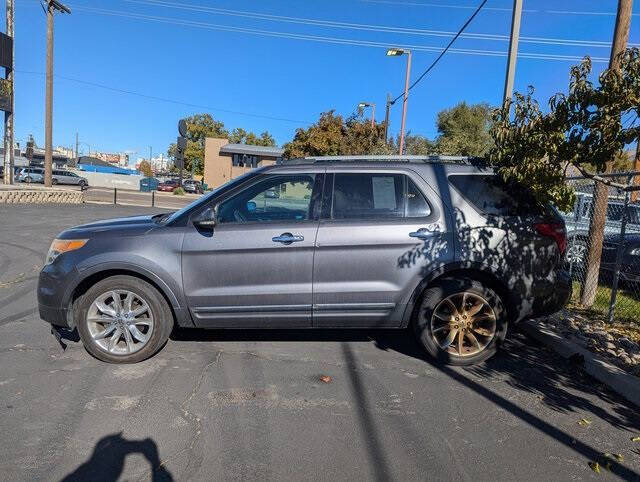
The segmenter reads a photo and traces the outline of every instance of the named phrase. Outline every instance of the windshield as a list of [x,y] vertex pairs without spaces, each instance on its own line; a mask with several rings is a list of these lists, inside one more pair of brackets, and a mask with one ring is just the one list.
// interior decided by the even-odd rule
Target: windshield
[[169,223],[174,221],[180,217],[185,213],[200,206],[207,204],[211,199],[220,193],[230,188],[234,185],[241,182],[260,171],[256,169],[243,174],[229,181],[215,189],[210,193],[200,198],[177,211],[176,211],[165,218],[164,216],[160,218],[160,222],[164,222]]

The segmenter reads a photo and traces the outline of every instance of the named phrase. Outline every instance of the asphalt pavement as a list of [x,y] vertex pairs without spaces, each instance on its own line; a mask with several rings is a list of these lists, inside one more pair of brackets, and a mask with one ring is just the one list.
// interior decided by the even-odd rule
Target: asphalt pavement
[[[377,331],[177,331],[159,354],[136,365],[109,365],[91,358],[72,333],[66,337],[64,350],[37,315],[35,291],[38,274],[51,239],[65,227],[97,219],[163,211],[149,208],[89,204],[85,205],[0,205],[0,480],[222,480],[247,479],[280,480],[560,480],[618,478],[636,481],[640,476],[640,444],[630,439],[640,434],[640,410],[621,399],[569,363],[517,332],[512,333],[502,353],[486,363],[467,369],[437,366],[424,357],[409,332]],[[623,455],[621,462],[611,456],[611,473],[605,469],[604,453]],[[588,464],[600,459],[602,471],[598,476]]]

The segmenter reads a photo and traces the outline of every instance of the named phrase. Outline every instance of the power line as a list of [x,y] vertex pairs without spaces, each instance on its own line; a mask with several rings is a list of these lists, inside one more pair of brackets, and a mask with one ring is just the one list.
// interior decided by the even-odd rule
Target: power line
[[[452,45],[463,32],[466,28],[473,20],[484,6],[488,0],[483,0],[473,13],[463,25],[458,32],[454,37],[444,49],[430,65],[409,87],[408,91],[410,91],[430,72],[449,49]],[[398,99],[404,95],[404,93],[391,100],[391,104],[394,104]]]
[[[56,78],[91,86],[111,91],[140,97],[152,100],[191,107],[206,109],[211,111],[215,111],[271,120],[287,122],[299,124],[312,124],[312,122],[286,118],[277,117],[225,109],[171,99],[151,95],[106,85],[84,80],[60,75],[55,75]],[[45,75],[44,72],[20,70],[15,71],[19,73],[35,75]]]
[[[345,39],[345,38],[292,33],[268,30],[239,27],[196,21],[179,19],[141,14],[74,5],[76,10],[100,14],[154,22],[213,30],[244,33],[254,35],[310,41],[323,43],[381,48],[387,48],[390,43],[364,40]],[[519,53],[520,58],[544,60],[573,61],[581,61],[583,57],[567,55],[532,53]],[[449,49],[449,52],[458,54],[483,56],[506,57],[508,52],[502,51],[479,49],[463,49]],[[401,44],[400,47],[416,51],[435,52],[441,53],[441,48],[422,45]],[[609,59],[602,57],[591,57],[593,63],[606,63]]]
[[[307,25],[334,28],[414,35],[422,36],[451,37],[455,35],[456,31],[450,31],[370,24],[357,23],[269,14],[264,13],[189,4],[166,0],[124,0],[130,3],[142,5],[159,6],[167,8],[206,13],[217,15],[230,16],[268,21]],[[569,39],[556,38],[521,36],[520,41],[524,43],[606,48],[611,48],[611,43],[607,41]],[[495,41],[509,41],[509,36],[500,34],[470,33],[463,33],[460,37],[472,39]]]
[[[406,6],[413,6],[437,8],[466,9],[473,10],[475,6],[450,4],[428,3],[397,0],[399,1],[387,0],[358,0],[363,3],[382,4],[387,4],[397,6],[403,5]],[[616,12],[601,12],[554,10],[543,10],[523,9],[523,13],[538,13],[549,14],[572,15],[585,15],[608,16],[616,16]],[[511,12],[512,8],[500,7],[488,7],[484,10]],[[632,13],[631,16],[640,16],[640,13]]]

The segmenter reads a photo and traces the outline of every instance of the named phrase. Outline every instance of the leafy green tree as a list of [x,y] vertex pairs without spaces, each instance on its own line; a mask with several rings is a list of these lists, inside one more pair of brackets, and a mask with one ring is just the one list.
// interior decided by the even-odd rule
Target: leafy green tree
[[[205,142],[207,137],[224,138],[228,138],[231,143],[261,145],[262,146],[275,146],[275,141],[269,132],[265,131],[258,136],[241,128],[236,128],[229,132],[222,121],[215,120],[209,113],[195,114],[186,118],[187,128],[187,144],[184,155],[184,170],[191,171],[193,165],[195,168],[195,174],[203,175]],[[176,152],[176,146],[173,142],[168,149],[168,156],[175,160]]]
[[306,129],[298,128],[292,141],[284,145],[286,159],[311,156],[336,155],[379,154],[389,153],[391,149],[387,145],[384,138],[384,124],[376,124],[372,127],[370,121],[353,116],[345,119],[332,110],[321,114],[317,122]]
[[507,182],[527,185],[540,202],[550,202],[564,210],[569,210],[573,205],[575,197],[572,187],[565,182],[567,169],[571,166],[599,183],[594,192],[595,215],[591,217],[590,232],[590,244],[586,262],[587,270],[581,293],[581,304],[590,307],[595,299],[604,233],[604,217],[607,195],[606,185],[613,185],[627,191],[633,188],[592,173],[591,168],[600,173],[611,170],[614,161],[628,145],[637,140],[640,135],[640,49],[632,48],[622,52],[614,60],[611,67],[600,74],[596,85],[590,80],[592,65],[588,57],[570,70],[569,92],[556,94],[549,101],[549,113],[543,113],[533,95],[533,87],[525,94],[515,93],[513,101],[507,102],[493,114],[494,123],[491,132],[495,145],[489,160]]
[[[583,174],[602,183],[618,185],[593,173],[589,169],[604,173],[609,162],[620,156],[626,146],[635,141],[640,134],[640,49],[634,48],[625,51],[621,57],[620,69],[607,69],[600,74],[598,85],[594,85],[589,79],[592,67],[590,59],[586,58],[578,65],[571,68],[568,94],[558,93],[549,100],[549,112],[543,113],[533,95],[533,87],[525,94],[515,93],[512,101],[508,101],[503,107],[494,111],[491,132],[495,145],[489,157],[491,163],[507,182],[522,183],[526,184],[539,201],[544,203],[551,202],[561,209],[567,210],[572,207],[575,197],[572,187],[565,182],[566,172],[570,165]],[[626,189],[624,185],[617,186]]]
[[[409,132],[405,135],[404,146],[404,154],[411,155],[432,155],[438,153],[435,144],[427,138],[421,135],[413,135]],[[394,153],[398,151],[394,147]]]
[[152,167],[149,162],[150,161],[144,160],[142,160],[139,165],[138,170],[140,173],[146,177],[151,177],[153,176],[153,172]]
[[448,155],[457,155],[483,157],[488,153],[493,144],[490,132],[492,107],[485,103],[470,105],[465,102],[461,102],[452,108],[439,111],[437,118],[437,128],[439,135],[436,141],[436,150],[439,154]]

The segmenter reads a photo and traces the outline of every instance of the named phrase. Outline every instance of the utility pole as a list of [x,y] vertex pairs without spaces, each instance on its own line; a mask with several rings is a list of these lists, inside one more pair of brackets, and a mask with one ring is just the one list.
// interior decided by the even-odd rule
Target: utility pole
[[10,89],[10,111],[5,111],[4,150],[4,173],[3,180],[4,184],[13,184],[14,148],[14,119],[13,112],[15,103],[14,102],[15,97],[14,92],[15,85],[14,82],[14,44],[13,40],[14,34],[14,0],[6,0],[6,35],[11,39],[11,67],[6,67],[6,81]]
[[77,165],[79,161],[79,140],[78,131],[76,131],[75,151],[75,163],[77,167]]
[[152,163],[152,146],[149,146],[149,164],[151,167]]
[[389,93],[387,94],[386,109],[384,127],[385,143],[389,142],[388,141],[389,118],[390,112],[391,100],[391,96]]
[[54,11],[58,11],[62,13],[71,13],[71,11],[57,0],[47,0],[46,4],[47,22],[47,60],[46,83],[45,120],[45,172],[44,183],[46,187],[51,187],[52,183],[52,124],[53,102],[53,53],[54,31]]
[[505,82],[504,86],[503,103],[512,96],[517,58],[518,47],[520,28],[522,9],[522,0],[514,0],[514,4],[513,9],[510,41]]
[[[640,171],[640,139],[637,140],[636,150],[634,162],[634,171]],[[631,196],[631,202],[637,202],[640,192],[638,191],[632,191]],[[640,185],[640,175],[635,175],[634,177],[633,184],[636,186]]]
[[[588,250],[585,263],[586,273],[582,286],[580,304],[589,308],[594,303],[597,290],[601,259],[608,198],[608,186],[599,182],[595,182],[593,197],[593,211],[590,222]],[[613,41],[610,58],[609,69],[620,69],[619,54],[625,50],[627,46],[629,33],[633,0],[619,0]],[[611,169],[607,166],[606,171]]]

